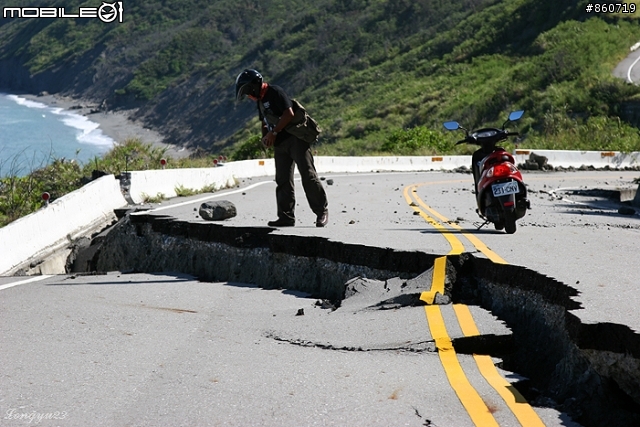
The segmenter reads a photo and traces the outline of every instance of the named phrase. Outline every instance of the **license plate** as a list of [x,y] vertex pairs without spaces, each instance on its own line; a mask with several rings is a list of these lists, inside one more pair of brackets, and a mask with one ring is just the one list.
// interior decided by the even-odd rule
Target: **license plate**
[[511,181],[506,183],[493,184],[492,187],[493,195],[496,197],[513,194],[517,194],[519,191],[518,183],[515,181]]

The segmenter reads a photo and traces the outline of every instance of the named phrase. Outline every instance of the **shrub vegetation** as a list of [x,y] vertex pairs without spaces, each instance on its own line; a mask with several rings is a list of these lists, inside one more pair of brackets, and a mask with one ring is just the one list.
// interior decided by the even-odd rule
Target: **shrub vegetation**
[[[211,167],[215,156],[210,155],[195,155],[190,158],[174,159],[166,156],[166,150],[156,148],[137,139],[129,139],[116,146],[103,156],[85,164],[72,160],[54,158],[45,166],[34,170],[24,176],[13,174],[0,178],[0,227],[41,208],[44,203],[42,197],[43,193],[48,192],[52,201],[83,186],[97,175],[94,171],[119,176],[121,172],[129,170],[161,169],[160,159],[167,158],[166,168]],[[180,188],[176,189],[179,196],[186,196],[201,192],[214,192],[216,188],[211,187],[197,190]],[[147,202],[158,202],[164,199],[163,194],[146,197]]]

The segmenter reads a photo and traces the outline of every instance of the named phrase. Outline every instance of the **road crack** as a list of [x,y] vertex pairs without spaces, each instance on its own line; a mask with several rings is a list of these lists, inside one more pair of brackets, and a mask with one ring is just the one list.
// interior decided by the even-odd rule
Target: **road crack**
[[434,340],[428,340],[416,342],[396,343],[392,343],[376,346],[352,346],[346,345],[338,346],[328,343],[315,342],[307,340],[292,338],[287,338],[280,336],[273,332],[267,332],[265,335],[267,338],[297,346],[316,348],[327,350],[355,352],[364,352],[385,351],[415,353],[436,353],[437,351]]

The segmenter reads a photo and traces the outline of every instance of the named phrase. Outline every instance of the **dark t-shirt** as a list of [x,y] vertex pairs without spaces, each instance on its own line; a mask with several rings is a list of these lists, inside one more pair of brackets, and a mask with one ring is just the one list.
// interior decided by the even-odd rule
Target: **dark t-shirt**
[[[269,85],[265,94],[261,100],[264,108],[267,115],[272,115],[277,117],[281,117],[285,110],[293,106],[291,99],[283,89],[276,85]],[[264,123],[264,116],[258,106],[258,111],[261,123]],[[277,141],[281,140],[281,134],[278,134],[276,138]],[[272,123],[269,121],[270,126],[275,126],[277,122]]]

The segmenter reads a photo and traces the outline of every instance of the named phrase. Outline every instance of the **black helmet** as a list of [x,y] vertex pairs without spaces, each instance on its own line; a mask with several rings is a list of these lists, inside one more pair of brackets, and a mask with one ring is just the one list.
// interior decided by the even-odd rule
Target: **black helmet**
[[253,69],[246,69],[237,76],[235,86],[236,84],[236,99],[239,101],[243,99],[246,95],[250,95],[256,98],[259,98],[260,91],[262,87],[263,79],[262,75],[257,71]]

